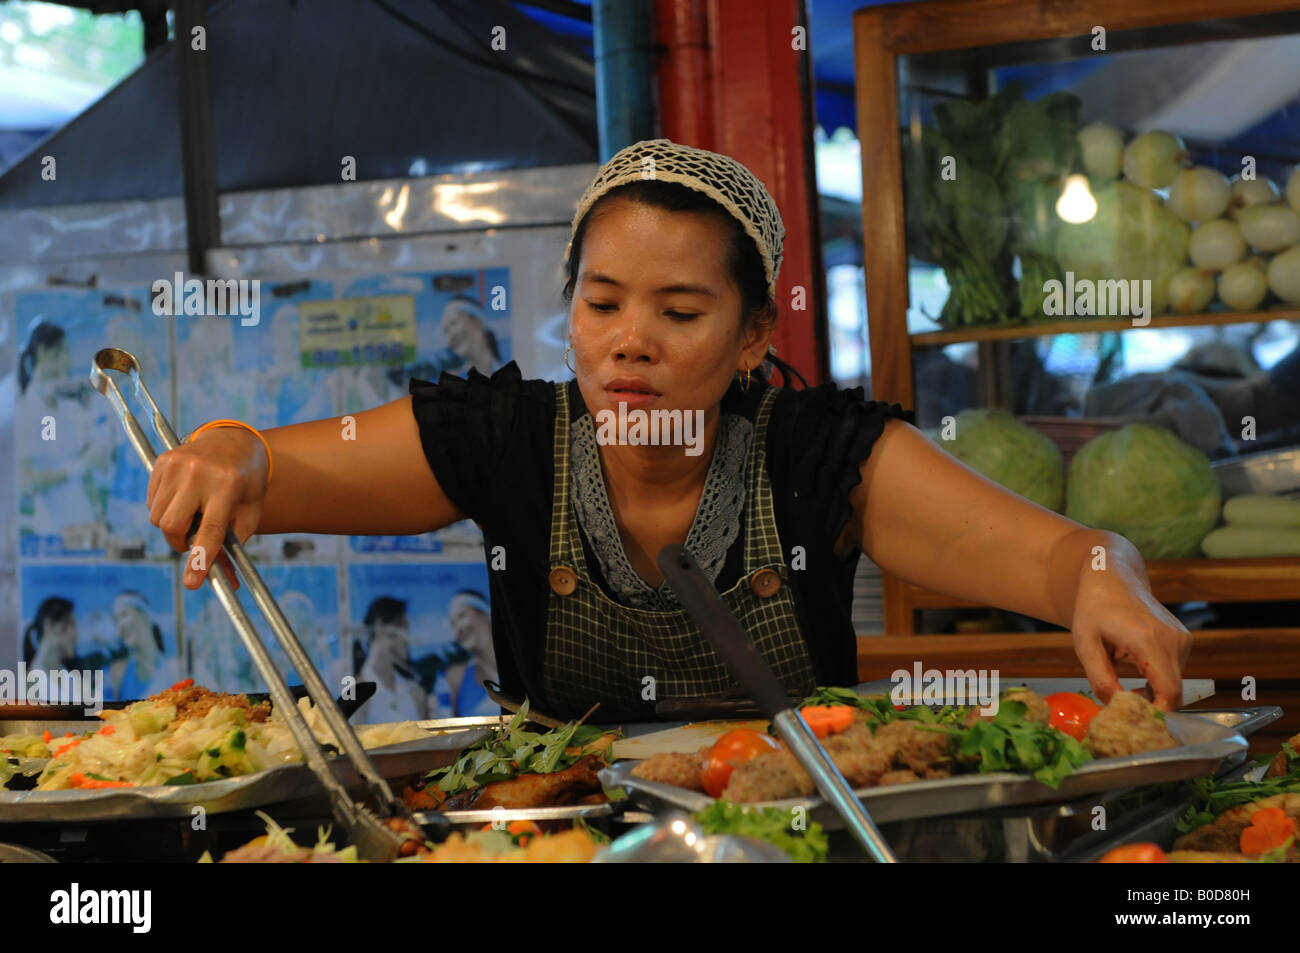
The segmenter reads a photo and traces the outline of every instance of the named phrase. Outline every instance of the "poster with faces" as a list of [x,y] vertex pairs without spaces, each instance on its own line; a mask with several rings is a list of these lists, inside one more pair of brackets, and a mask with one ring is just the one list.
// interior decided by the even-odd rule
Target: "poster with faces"
[[[20,552],[24,557],[55,557],[164,558],[171,552],[164,539],[151,527],[145,503],[149,475],[129,443],[110,402],[93,388],[88,377],[96,351],[110,345],[130,351],[140,361],[146,386],[166,412],[170,405],[169,318],[153,314],[146,289],[119,291],[57,291],[24,293],[14,297],[18,329],[14,424]],[[128,402],[133,399],[126,377],[116,379]],[[156,450],[162,445],[145,423]],[[133,403],[137,417],[147,421],[147,415]]]
[[104,700],[139,699],[164,690],[186,676],[177,645],[172,566],[164,565],[99,563],[56,563],[21,567],[20,658],[30,670],[98,670],[104,672]]
[[[339,625],[339,590],[336,566],[269,565],[258,570],[297,637],[330,690],[337,696],[343,686],[342,677],[347,674]],[[187,660],[190,676],[206,687],[227,692],[264,692],[269,690],[209,585],[196,590],[184,590],[182,597]],[[245,588],[237,593],[272,657],[274,665],[290,686],[303,682]]]
[[495,714],[501,709],[487,701],[480,681],[497,678],[487,597],[487,567],[482,563],[387,563],[351,564],[348,575],[349,629],[353,669],[360,681],[374,681],[378,692],[353,719],[369,723],[476,714],[486,707],[486,713]]

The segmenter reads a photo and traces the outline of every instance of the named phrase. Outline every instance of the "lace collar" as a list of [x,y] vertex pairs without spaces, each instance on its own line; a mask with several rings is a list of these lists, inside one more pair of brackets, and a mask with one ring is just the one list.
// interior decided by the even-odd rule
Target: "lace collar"
[[[675,611],[681,607],[667,581],[655,589],[639,576],[628,560],[606,491],[592,417],[587,412],[574,423],[570,455],[573,491],[571,495],[574,512],[594,551],[608,587],[616,601],[628,606],[655,611]],[[738,536],[745,495],[745,466],[753,434],[753,422],[742,416],[723,413],[701,500],[684,545],[715,584],[728,552]]]

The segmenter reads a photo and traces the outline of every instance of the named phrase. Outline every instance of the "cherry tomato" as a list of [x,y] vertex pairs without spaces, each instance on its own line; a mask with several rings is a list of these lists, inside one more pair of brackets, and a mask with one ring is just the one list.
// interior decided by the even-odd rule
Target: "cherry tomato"
[[770,736],[752,729],[733,729],[720,736],[708,752],[701,778],[706,791],[712,797],[719,797],[725,788],[735,767],[769,751],[779,750],[780,744]]
[[1084,739],[1088,725],[1094,716],[1102,710],[1096,702],[1080,694],[1071,692],[1060,692],[1046,696],[1045,700],[1051,712],[1049,722],[1051,726],[1080,741]]
[[1098,862],[1102,863],[1167,863],[1168,859],[1164,851],[1154,843],[1145,842],[1120,846],[1106,853]]

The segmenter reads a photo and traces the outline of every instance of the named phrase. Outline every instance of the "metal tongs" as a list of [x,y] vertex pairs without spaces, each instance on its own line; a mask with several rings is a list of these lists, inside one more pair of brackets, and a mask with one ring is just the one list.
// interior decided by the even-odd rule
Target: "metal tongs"
[[689,551],[677,543],[663,547],[656,560],[680,602],[742,688],[746,689],[827,800],[868,855],[877,862],[896,862],[896,857],[838,767],[815,736],[739,621],[717,592],[708,576],[702,571]]
[[[397,833],[386,824],[384,819],[398,818],[412,835],[419,830],[406,807],[383,780],[234,533],[228,527],[223,548],[247,586],[296,671],[301,674],[308,693],[359,776],[367,795],[373,800],[374,810],[354,801],[326,762],[326,757],[238,598],[232,585],[213,560],[207,578],[271,693],[274,706],[285,720],[308,765],[327,792],[333,814],[361,859],[373,861],[394,860],[409,837]],[[143,383],[137,358],[123,349],[106,348],[96,352],[89,377],[96,389],[114,404],[129,439],[147,470],[152,474],[157,456],[151,443],[107,371],[114,370],[130,376],[137,398],[150,409],[154,429],[168,451],[181,445],[177,435]],[[191,540],[200,520],[197,515],[187,540]]]

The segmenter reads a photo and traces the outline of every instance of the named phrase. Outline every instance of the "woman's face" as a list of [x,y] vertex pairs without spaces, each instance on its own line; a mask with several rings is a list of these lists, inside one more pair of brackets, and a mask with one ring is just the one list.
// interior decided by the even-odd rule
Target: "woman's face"
[[404,616],[392,622],[379,621],[372,624],[372,635],[375,646],[382,642],[387,643],[389,647],[395,654],[404,655],[408,647],[408,639],[409,627],[408,620]]
[[43,640],[49,640],[58,647],[61,655],[70,655],[75,652],[77,639],[77,630],[75,616],[69,612],[64,618],[59,620],[47,619],[42,627],[42,634]]
[[470,648],[485,642],[485,638],[490,640],[490,617],[481,610],[466,603],[454,603],[449,614],[450,625],[455,639],[463,646]]
[[66,340],[61,340],[56,344],[45,348],[37,347],[36,374],[46,380],[62,380],[68,377],[70,366],[69,350]]
[[120,638],[129,649],[139,647],[144,640],[152,637],[151,628],[148,617],[136,604],[128,600],[120,598],[114,602],[113,616]]
[[[571,336],[578,383],[589,411],[617,411],[620,401],[633,408],[712,412],[738,370],[756,367],[766,353],[769,334],[741,332],[741,296],[726,267],[727,231],[724,225],[708,215],[668,211],[620,199],[607,201],[587,226],[571,310]],[[636,378],[649,397],[633,397],[617,382]]]
[[476,316],[452,304],[444,312],[441,328],[448,347],[457,354],[462,356],[476,351],[484,345],[484,328]]

